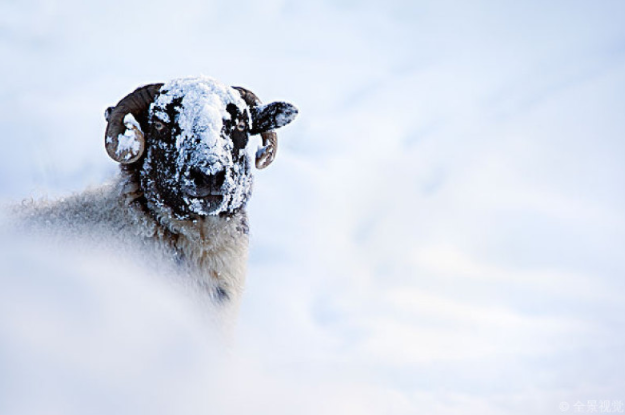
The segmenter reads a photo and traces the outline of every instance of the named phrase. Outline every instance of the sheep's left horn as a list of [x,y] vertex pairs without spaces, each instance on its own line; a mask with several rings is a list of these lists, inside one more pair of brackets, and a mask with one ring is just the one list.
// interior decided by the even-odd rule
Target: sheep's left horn
[[[107,152],[112,159],[123,164],[130,164],[135,162],[140,159],[144,152],[145,148],[145,139],[137,120],[141,114],[148,110],[149,106],[153,101],[155,96],[163,85],[162,83],[157,83],[144,86],[137,89],[118,102],[116,106],[108,109],[105,114],[108,123],[105,134],[105,145]],[[128,117],[129,113],[133,117]]]
[[[271,131],[261,133],[262,142],[263,146],[256,154],[255,164],[258,169],[264,169],[272,163],[275,157],[277,150],[277,133]],[[252,92],[244,88],[235,86],[234,88],[240,93],[244,101],[251,107],[255,107],[262,104],[261,100]]]

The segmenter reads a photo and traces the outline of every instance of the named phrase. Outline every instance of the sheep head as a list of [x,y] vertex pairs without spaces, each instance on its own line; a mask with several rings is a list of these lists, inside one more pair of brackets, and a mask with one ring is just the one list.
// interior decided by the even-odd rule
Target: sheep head
[[250,91],[239,87],[229,87],[207,77],[178,79],[164,84],[154,84],[141,87],[121,100],[116,106],[107,110],[106,148],[110,157],[121,164],[138,166],[140,173],[142,190],[151,209],[165,211],[179,219],[192,219],[199,216],[232,214],[244,206],[251,194],[252,176],[248,150],[249,135],[261,134],[264,146],[256,155],[256,166],[263,169],[274,159],[277,142],[274,130],[291,122],[297,114],[297,108],[285,102],[275,102],[265,105]]

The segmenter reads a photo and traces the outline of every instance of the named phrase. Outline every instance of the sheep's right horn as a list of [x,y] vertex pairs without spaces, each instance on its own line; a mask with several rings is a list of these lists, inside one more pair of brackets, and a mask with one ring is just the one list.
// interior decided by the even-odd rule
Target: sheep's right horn
[[[123,164],[128,164],[133,163],[140,159],[144,152],[145,148],[145,140],[140,126],[137,121],[141,114],[145,112],[153,101],[155,96],[159,91],[163,84],[159,83],[144,86],[137,89],[118,102],[116,106],[107,109],[105,116],[108,122],[105,134],[105,145],[108,155],[114,160]],[[130,113],[133,117],[127,117]]]
[[[264,169],[272,163],[275,157],[277,150],[277,135],[274,131],[261,132],[261,136],[263,147],[259,149],[256,155],[255,165],[259,169]],[[234,87],[240,93],[243,99],[248,105],[250,107],[260,106],[262,103],[260,99],[252,92],[242,87]]]

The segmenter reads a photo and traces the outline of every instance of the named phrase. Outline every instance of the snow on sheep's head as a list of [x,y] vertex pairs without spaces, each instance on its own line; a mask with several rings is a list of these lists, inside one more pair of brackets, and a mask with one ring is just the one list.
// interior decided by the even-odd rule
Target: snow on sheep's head
[[139,88],[124,98],[115,106],[107,110],[106,148],[110,157],[121,164],[138,168],[143,192],[150,207],[159,210],[166,209],[179,219],[191,219],[199,216],[232,214],[245,205],[251,193],[252,177],[247,145],[249,135],[262,134],[263,145],[256,154],[256,166],[263,169],[273,161],[277,146],[277,137],[273,130],[291,122],[298,113],[293,105],[283,102],[275,102],[265,105],[250,91],[239,87],[229,87],[207,77],[178,79],[164,84],[153,84]]

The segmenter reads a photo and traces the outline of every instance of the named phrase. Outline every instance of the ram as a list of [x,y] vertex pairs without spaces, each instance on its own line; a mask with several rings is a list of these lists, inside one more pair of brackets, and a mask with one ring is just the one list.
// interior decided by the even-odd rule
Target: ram
[[256,154],[255,164],[258,169],[268,166],[275,156],[277,140],[274,130],[291,122],[299,111],[287,102],[272,102],[264,106],[255,94],[244,88],[226,86],[210,77],[177,79],[164,84],[146,85],[135,90],[106,111],[105,147],[109,156],[120,165],[120,173],[112,183],[59,200],[26,202],[19,206],[20,224],[60,238],[79,238],[112,253],[128,253],[142,263],[176,274],[176,278],[196,288],[218,308],[236,312],[245,280],[249,234],[245,208],[252,191],[252,169],[248,147],[249,135],[261,134],[263,145]]

